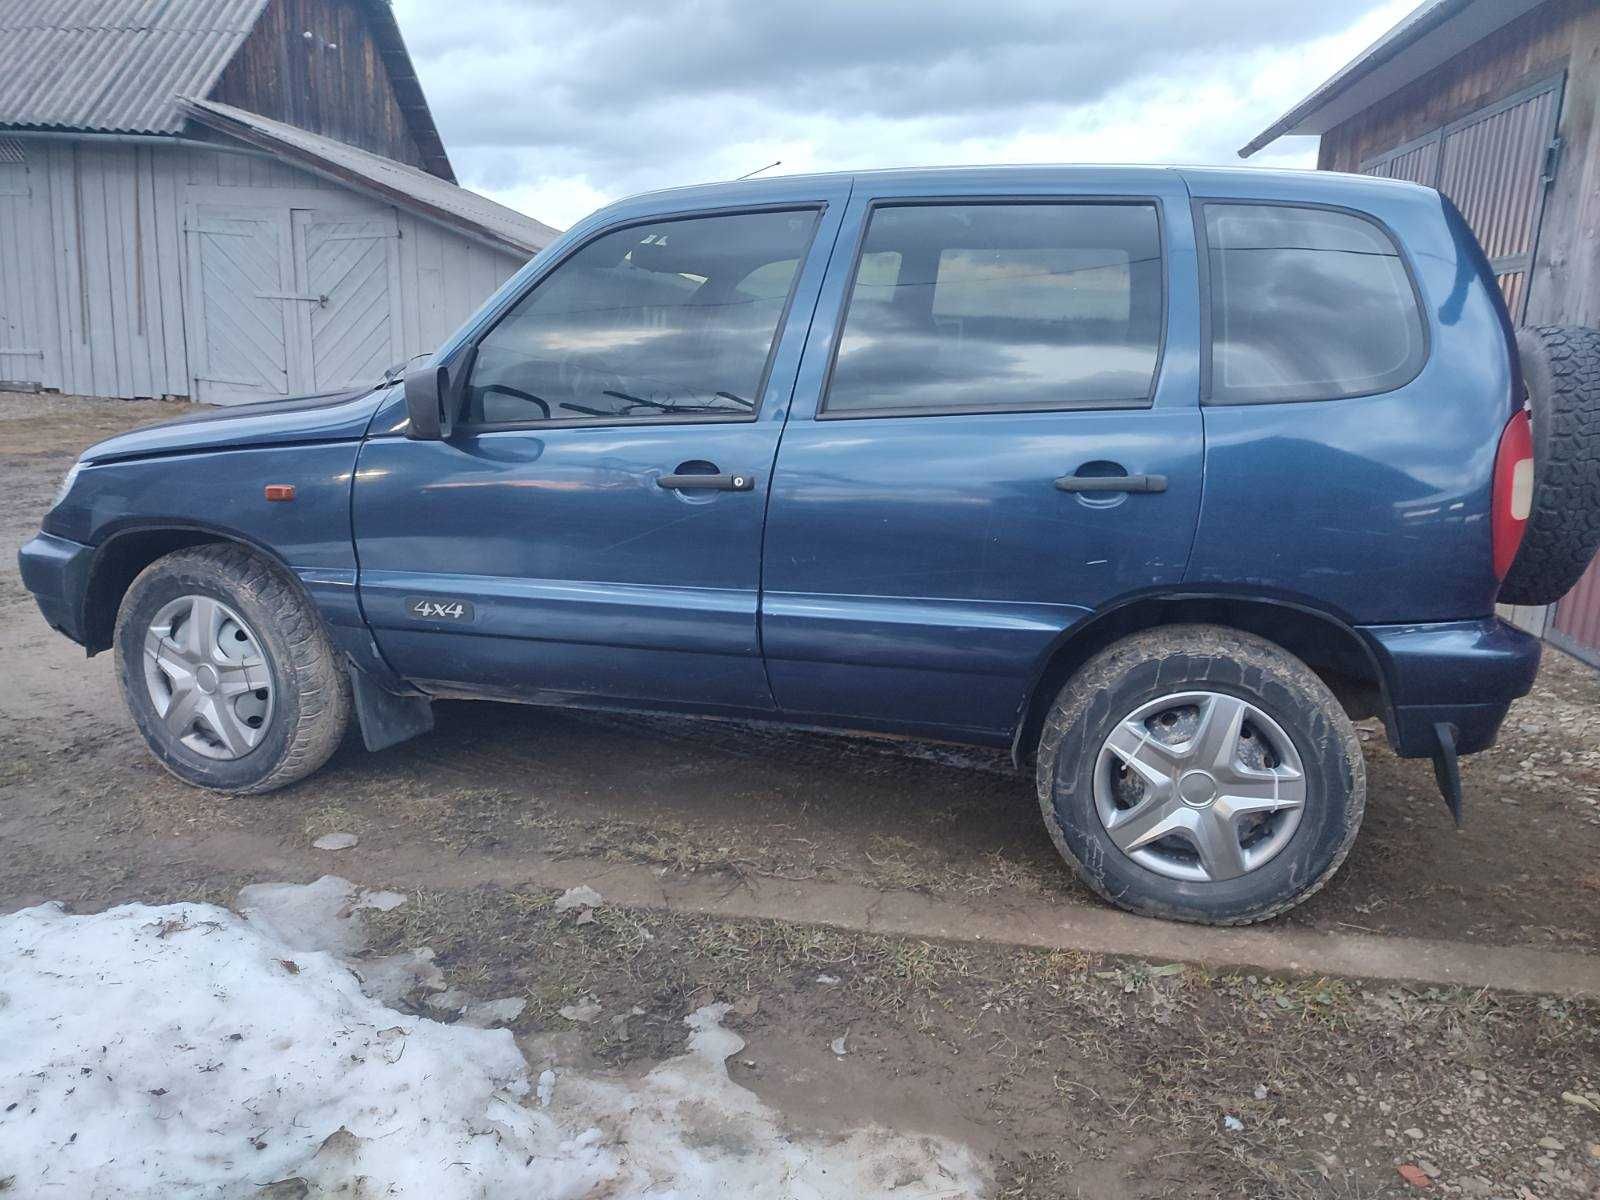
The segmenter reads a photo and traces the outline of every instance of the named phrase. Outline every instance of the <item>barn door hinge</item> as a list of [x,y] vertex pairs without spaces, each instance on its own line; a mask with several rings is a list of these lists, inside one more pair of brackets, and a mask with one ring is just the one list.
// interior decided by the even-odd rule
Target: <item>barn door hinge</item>
[[1558,136],[1550,141],[1545,150],[1543,165],[1540,177],[1540,183],[1547,188],[1555,181],[1562,153],[1564,142],[1562,138]]

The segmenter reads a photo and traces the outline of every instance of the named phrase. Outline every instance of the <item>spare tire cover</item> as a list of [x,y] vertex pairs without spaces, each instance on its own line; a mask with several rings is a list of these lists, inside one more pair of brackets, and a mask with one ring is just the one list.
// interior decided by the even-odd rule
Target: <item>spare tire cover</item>
[[1534,493],[1524,539],[1499,592],[1500,602],[1530,605],[1554,604],[1576,584],[1600,548],[1600,331],[1583,327],[1544,326],[1517,330],[1517,343],[1529,399],[1534,451]]

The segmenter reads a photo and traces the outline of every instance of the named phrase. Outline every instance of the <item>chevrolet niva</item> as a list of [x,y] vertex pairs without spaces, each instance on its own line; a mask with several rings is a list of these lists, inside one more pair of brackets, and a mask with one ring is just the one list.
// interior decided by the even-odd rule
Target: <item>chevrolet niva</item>
[[1434,189],[1336,174],[1201,168],[1024,168],[904,171],[743,181],[652,194],[604,208],[540,253],[422,365],[364,390],[206,413],[113,437],[84,452],[21,558],[23,576],[50,624],[94,653],[112,647],[126,704],[156,758],[189,784],[242,794],[279,788],[321,767],[355,719],[373,751],[429,729],[439,697],[664,710],[1012,748],[1063,859],[1102,897],[1137,912],[1221,924],[1277,915],[1321,888],[1352,848],[1367,797],[1355,720],[1379,715],[1398,754],[1433,759],[1445,798],[1460,817],[1459,756],[1484,749],[1536,674],[1540,643],[1495,617],[1495,602],[1552,602],[1576,580],[1600,541],[1600,333],[1579,328],[1514,331],[1488,261],[1458,211]]

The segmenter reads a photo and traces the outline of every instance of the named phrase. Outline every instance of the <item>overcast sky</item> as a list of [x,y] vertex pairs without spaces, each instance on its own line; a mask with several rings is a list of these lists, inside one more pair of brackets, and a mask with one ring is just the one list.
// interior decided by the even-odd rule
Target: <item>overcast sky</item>
[[[1236,149],[1404,16],[1414,0],[512,0],[395,0],[397,15],[460,181],[563,229],[604,202],[654,188],[732,178],[781,158],[774,173],[912,165],[1024,162],[1237,162]],[[1259,165],[1314,166],[1314,139],[1285,139],[1250,160]]]

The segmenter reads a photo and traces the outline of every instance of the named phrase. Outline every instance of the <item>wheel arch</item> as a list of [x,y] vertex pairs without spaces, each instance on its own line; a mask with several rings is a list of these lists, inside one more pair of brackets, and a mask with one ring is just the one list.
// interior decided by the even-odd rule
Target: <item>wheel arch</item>
[[1392,738],[1393,728],[1389,683],[1385,667],[1368,641],[1341,617],[1295,599],[1238,596],[1227,592],[1186,591],[1132,596],[1101,609],[1063,632],[1041,658],[1027,690],[1012,741],[1012,760],[1025,771],[1034,754],[1043,722],[1060,688],[1096,653],[1120,639],[1145,630],[1171,624],[1209,624],[1257,635],[1299,658],[1327,684],[1353,721],[1381,715]]
[[82,625],[85,649],[92,655],[110,648],[121,602],[133,580],[155,560],[178,550],[209,544],[234,544],[250,550],[275,566],[316,610],[316,606],[298,575],[271,548],[233,531],[196,522],[157,521],[135,523],[118,528],[98,545],[90,567],[83,600]]

